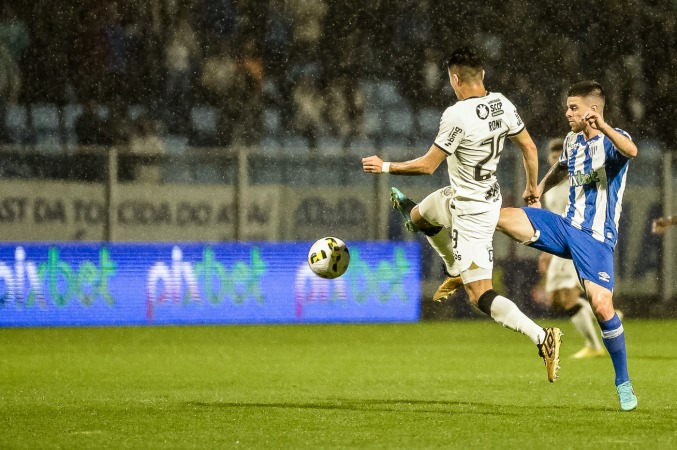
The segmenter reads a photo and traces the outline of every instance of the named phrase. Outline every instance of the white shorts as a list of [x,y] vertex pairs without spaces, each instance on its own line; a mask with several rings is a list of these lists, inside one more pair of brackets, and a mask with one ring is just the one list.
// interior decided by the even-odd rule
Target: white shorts
[[439,189],[425,197],[419,204],[419,212],[423,218],[433,225],[438,226],[442,226],[449,229],[451,228],[452,209],[451,208],[453,196],[453,188],[449,186]]
[[581,288],[577,272],[575,268],[572,260],[554,256],[553,255],[546,272],[545,287],[546,292],[550,293],[562,289]]
[[464,284],[485,279],[492,279],[493,265],[493,237],[500,213],[500,207],[489,211],[473,214],[456,214],[456,210],[452,209],[452,237],[454,260],[459,270]]

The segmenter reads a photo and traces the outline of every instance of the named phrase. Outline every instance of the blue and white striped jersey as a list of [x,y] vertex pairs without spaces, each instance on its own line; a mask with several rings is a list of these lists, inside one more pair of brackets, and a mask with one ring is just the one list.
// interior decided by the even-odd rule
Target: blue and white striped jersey
[[[619,220],[622,208],[622,199],[625,187],[629,159],[619,152],[604,134],[600,134],[586,141],[583,133],[570,132],[565,139],[563,151],[559,159],[559,163],[567,166],[569,175],[569,199],[562,217],[573,226],[589,234],[598,241],[604,242],[614,247],[617,241]],[[631,137],[623,130],[615,129],[628,138]]]

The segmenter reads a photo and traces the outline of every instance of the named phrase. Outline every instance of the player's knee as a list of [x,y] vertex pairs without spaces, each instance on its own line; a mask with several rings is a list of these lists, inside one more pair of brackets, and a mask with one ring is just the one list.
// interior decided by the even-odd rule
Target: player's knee
[[520,208],[501,208],[496,230],[521,243],[526,243],[533,239],[535,235],[535,231],[533,226],[524,211]]
[[599,321],[605,321],[611,319],[615,313],[612,297],[612,293],[609,291],[602,291],[596,293],[592,295],[591,301],[591,305],[596,317]]
[[511,223],[514,221],[516,208],[501,208],[498,221],[496,228],[499,231],[505,233],[511,228]]
[[420,228],[422,227],[429,226],[430,224],[421,214],[419,210],[419,205],[415,205],[412,209],[410,213],[411,220]]
[[412,210],[410,216],[413,223],[416,224],[420,231],[429,236],[433,236],[440,232],[443,227],[437,225],[431,224],[428,220],[423,217],[419,211],[419,207],[417,204]]

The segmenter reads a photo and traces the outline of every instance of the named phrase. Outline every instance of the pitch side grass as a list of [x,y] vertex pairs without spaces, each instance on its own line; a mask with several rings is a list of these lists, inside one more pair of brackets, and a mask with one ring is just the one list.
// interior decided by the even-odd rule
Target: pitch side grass
[[613,382],[613,372],[609,358],[579,361],[568,358],[582,346],[582,340],[566,320],[544,322],[564,329],[561,378],[551,385],[535,346],[526,338],[487,320],[419,324],[102,328],[0,329],[0,448],[146,448],[259,448],[264,449],[357,448],[407,449],[430,448],[559,448],[677,448],[676,416],[677,389],[672,388],[677,375],[677,321],[625,320],[630,371],[639,401],[638,411],[620,412]]

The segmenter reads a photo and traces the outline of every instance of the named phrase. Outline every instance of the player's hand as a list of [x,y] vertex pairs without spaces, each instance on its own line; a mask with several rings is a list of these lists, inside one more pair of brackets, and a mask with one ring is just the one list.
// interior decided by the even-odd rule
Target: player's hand
[[527,206],[538,208],[541,208],[540,201],[540,194],[538,190],[526,189],[524,192],[522,197],[525,202]]
[[667,218],[663,217],[655,219],[654,219],[652,223],[652,233],[655,234],[659,235],[664,233],[670,225],[671,223]]
[[588,110],[583,116],[583,120],[592,128],[596,130],[602,130],[606,125],[606,123],[600,114],[592,110]]
[[362,163],[363,171],[369,173],[381,173],[382,171],[383,160],[374,154],[373,156],[362,158]]

